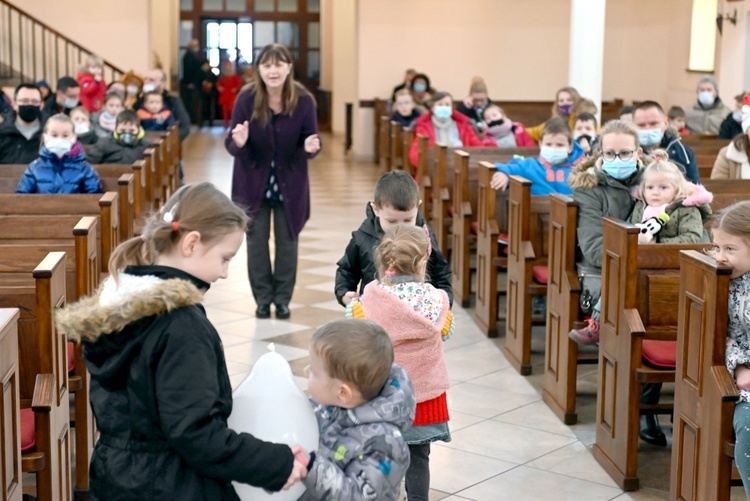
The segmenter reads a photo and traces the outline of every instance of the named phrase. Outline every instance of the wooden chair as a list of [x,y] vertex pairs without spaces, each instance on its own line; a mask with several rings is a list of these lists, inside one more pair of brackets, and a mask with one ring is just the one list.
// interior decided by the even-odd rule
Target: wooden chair
[[691,501],[708,500],[729,501],[734,451],[733,415],[738,396],[737,386],[726,369],[725,360],[729,284],[732,271],[730,267],[718,265],[714,259],[696,251],[681,252],[679,311],[677,337],[677,355],[671,475],[670,480],[670,498]]
[[639,415],[641,410],[657,413],[671,412],[671,405],[640,406],[640,386],[644,383],[674,382],[674,370],[666,367],[659,369],[644,363],[643,354],[676,349],[677,312],[674,307],[679,295],[679,251],[684,250],[702,250],[707,244],[670,244],[638,245],[638,228],[628,223],[603,218],[602,309],[600,323],[599,362],[596,426],[596,442],[593,448],[593,455],[620,487],[628,491],[638,489],[637,462]]
[[0,272],[0,307],[19,307],[21,314],[18,325],[19,359],[19,388],[21,409],[32,409],[34,417],[35,446],[22,454],[21,466],[24,473],[33,473],[36,477],[36,496],[39,501],[68,501],[72,499],[69,412],[69,385],[67,371],[67,344],[66,337],[57,333],[54,326],[55,311],[66,304],[65,253],[51,252],[33,271],[33,284],[14,276],[4,278]]
[[0,313],[0,376],[2,395],[0,402],[0,467],[2,484],[0,486],[3,501],[22,501],[21,454],[21,422],[19,384],[18,331],[19,310],[15,308],[1,308]]
[[508,243],[508,268],[506,338],[503,350],[511,365],[522,375],[530,375],[532,297],[537,296],[545,296],[547,292],[546,278],[541,278],[546,274],[548,225],[549,217],[549,196],[531,196],[531,182],[519,176],[510,176],[510,183]]

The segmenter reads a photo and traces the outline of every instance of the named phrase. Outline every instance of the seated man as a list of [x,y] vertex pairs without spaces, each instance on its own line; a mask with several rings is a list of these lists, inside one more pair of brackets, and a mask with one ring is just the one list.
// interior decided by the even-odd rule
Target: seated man
[[44,103],[43,114],[46,119],[58,113],[64,113],[69,116],[71,110],[79,105],[80,89],[78,82],[72,77],[66,76],[59,79],[57,83],[57,89],[55,93],[50,95]]
[[669,160],[677,164],[687,179],[694,184],[700,184],[700,180],[697,162],[693,150],[681,142],[681,137],[677,131],[668,127],[667,118],[661,105],[654,101],[644,101],[634,108],[633,121],[639,132],[639,141],[644,153],[648,154],[655,149],[665,149],[669,156]]
[[723,120],[732,112],[722,101],[718,95],[718,88],[716,82],[712,76],[705,76],[699,80],[697,88],[697,103],[686,109],[686,118],[687,128],[692,134],[705,135],[715,135],[719,133],[720,127]]
[[42,123],[41,116],[43,103],[40,90],[36,85],[28,83],[22,83],[15,89],[13,109],[15,113],[14,117],[10,116],[0,126],[0,164],[29,164],[38,157],[40,147],[42,131]]
[[149,148],[151,144],[145,137],[145,132],[141,127],[136,113],[131,110],[124,110],[117,115],[115,129],[112,134],[99,140],[87,155],[87,160],[92,164],[131,164],[136,161],[143,158],[145,149]]

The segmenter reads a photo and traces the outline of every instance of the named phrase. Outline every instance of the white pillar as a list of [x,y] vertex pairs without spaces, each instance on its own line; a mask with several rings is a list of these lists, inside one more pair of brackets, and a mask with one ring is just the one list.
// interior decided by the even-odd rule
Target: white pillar
[[605,27],[606,0],[571,0],[570,46],[569,53],[569,84],[577,89],[582,96],[594,101],[599,109],[598,120],[601,120],[601,110],[603,75],[603,62]]

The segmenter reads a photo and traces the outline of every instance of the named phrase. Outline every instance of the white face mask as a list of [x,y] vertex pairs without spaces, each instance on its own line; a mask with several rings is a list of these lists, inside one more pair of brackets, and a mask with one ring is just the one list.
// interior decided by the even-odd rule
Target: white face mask
[[137,95],[138,93],[138,87],[136,86],[128,86],[127,89],[127,94],[132,95]]
[[63,104],[64,108],[66,108],[70,109],[74,108],[78,105],[79,101],[77,98],[76,98],[66,97]]
[[67,139],[61,138],[48,138],[45,143],[45,148],[53,154],[60,158],[62,157],[72,149],[73,142]]
[[156,90],[156,85],[151,83],[146,83],[145,85],[144,83],[143,90],[144,94],[147,93],[151,92],[155,90]]
[[76,123],[74,129],[76,135],[80,135],[88,133],[91,129],[90,125],[87,123]]

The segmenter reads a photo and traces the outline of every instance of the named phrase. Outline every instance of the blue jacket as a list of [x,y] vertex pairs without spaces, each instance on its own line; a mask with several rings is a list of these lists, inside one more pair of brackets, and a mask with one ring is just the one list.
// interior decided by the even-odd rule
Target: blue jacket
[[540,156],[536,158],[515,158],[507,164],[495,163],[497,170],[508,175],[519,175],[532,182],[531,191],[532,196],[548,195],[552,193],[570,194],[574,193],[567,182],[568,176],[572,168],[584,160],[585,156],[583,149],[577,142],[573,142],[573,148],[567,160],[559,166],[552,166]]
[[85,193],[104,193],[98,174],[86,160],[83,148],[78,141],[71,150],[60,158],[43,147],[40,152],[38,159],[31,163],[24,173],[16,189],[16,193],[64,194]]

